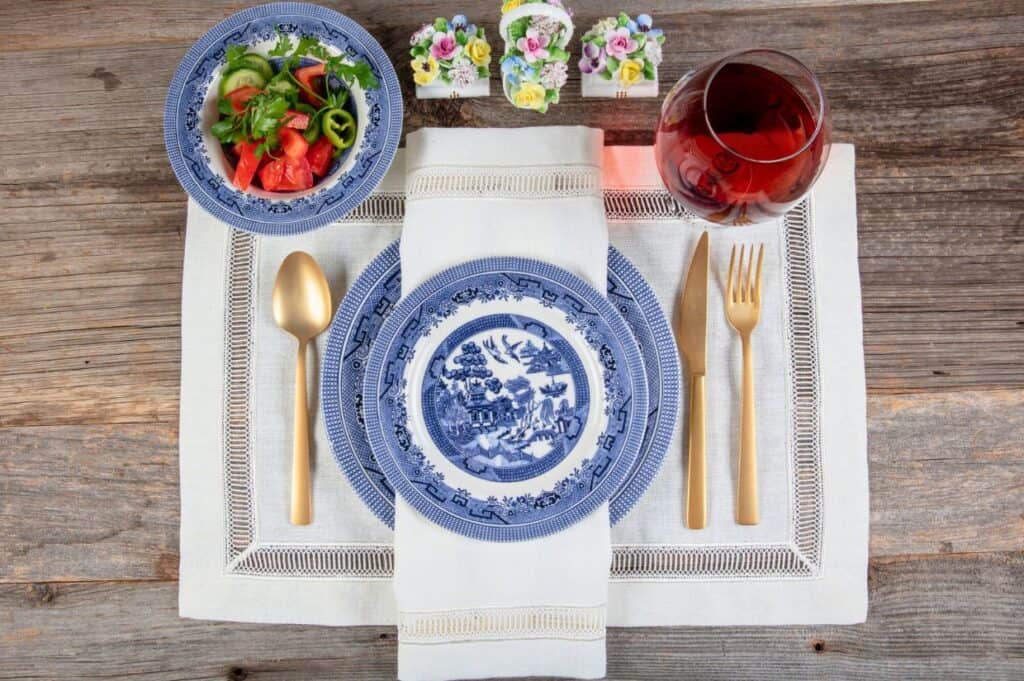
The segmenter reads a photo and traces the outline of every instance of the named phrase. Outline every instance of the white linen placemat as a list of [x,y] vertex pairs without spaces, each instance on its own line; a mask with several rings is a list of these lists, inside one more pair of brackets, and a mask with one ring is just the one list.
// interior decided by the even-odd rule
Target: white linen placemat
[[[682,440],[678,431],[661,471],[642,500],[612,531],[612,561],[607,624],[611,626],[730,624],[838,624],[864,621],[867,604],[868,500],[863,359],[857,255],[853,147],[834,144],[827,168],[808,199],[783,219],[755,227],[712,229],[712,251],[709,362],[718,377],[708,388],[709,528],[696,533],[682,524]],[[230,230],[190,202],[182,306],[182,383],[180,449],[182,503],[180,613],[189,618],[327,624],[395,624],[392,533],[366,509],[332,459],[311,380],[311,414],[315,415],[314,523],[306,527],[290,526],[287,518],[293,340],[273,326],[269,293],[280,261],[292,250],[308,250],[322,263],[338,300],[376,252],[399,235],[404,208],[404,154],[402,150],[378,191],[342,222],[312,233],[288,238],[258,238]],[[693,245],[705,225],[682,212],[657,179],[651,147],[605,147],[604,196],[610,239],[648,280],[670,318]],[[762,525],[738,527],[732,521],[739,382],[739,344],[725,324],[719,300],[731,242],[766,241],[764,319],[755,335]]]
[[[529,541],[496,543],[461,536],[432,523],[399,497],[395,511],[395,587],[399,633],[398,668],[401,681],[504,676],[564,676],[599,679],[605,675],[605,628],[611,547],[608,503],[563,532]],[[406,137],[406,209],[401,239],[402,290],[405,295],[435,274],[460,263],[489,256],[515,256],[545,260],[576,273],[597,288],[606,283],[608,238],[601,184],[603,131],[580,127],[541,127],[512,129],[423,129]]]

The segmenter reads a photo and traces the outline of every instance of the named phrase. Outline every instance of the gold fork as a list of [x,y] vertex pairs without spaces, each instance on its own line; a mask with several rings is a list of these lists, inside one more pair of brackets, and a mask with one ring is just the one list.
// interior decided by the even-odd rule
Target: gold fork
[[730,324],[739,334],[742,342],[743,372],[741,414],[741,439],[738,471],[737,522],[742,525],[757,525],[759,520],[756,449],[756,420],[755,413],[751,335],[759,320],[761,297],[761,288],[764,245],[760,244],[755,274],[753,270],[754,248],[751,244],[744,273],[746,246],[741,246],[737,265],[737,252],[734,244],[731,251],[725,304],[727,317]]

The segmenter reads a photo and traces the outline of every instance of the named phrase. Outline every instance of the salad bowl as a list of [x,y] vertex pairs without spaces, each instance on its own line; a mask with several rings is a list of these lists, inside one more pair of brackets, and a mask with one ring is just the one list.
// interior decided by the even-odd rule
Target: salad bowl
[[[179,182],[192,199],[211,214],[238,229],[257,234],[286,235],[310,231],[340,219],[362,201],[381,181],[393,160],[401,133],[402,101],[397,76],[384,50],[364,28],[338,12],[314,5],[299,3],[275,3],[244,10],[217,24],[186,53],[173,78],[165,105],[164,136],[168,157]],[[225,84],[234,91],[239,74],[238,53],[266,70],[269,78],[286,66],[288,56],[298,68],[317,62],[301,52],[306,44],[319,57],[362,68],[368,77],[344,83],[328,77],[327,82],[346,89],[343,106],[345,119],[354,121],[354,136],[325,163],[317,181],[269,192],[265,184],[237,182],[236,168],[239,161],[222,135],[215,134],[225,112]],[[279,156],[278,149],[258,151],[260,158],[270,159]],[[281,44],[300,47],[289,55],[282,55]]]

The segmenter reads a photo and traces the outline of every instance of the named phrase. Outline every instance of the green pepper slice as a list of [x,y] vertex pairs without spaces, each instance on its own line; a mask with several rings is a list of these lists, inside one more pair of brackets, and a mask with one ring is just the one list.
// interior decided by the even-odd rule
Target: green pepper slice
[[351,114],[341,108],[332,108],[323,113],[321,123],[322,132],[338,150],[343,150],[353,145],[356,137],[356,123]]

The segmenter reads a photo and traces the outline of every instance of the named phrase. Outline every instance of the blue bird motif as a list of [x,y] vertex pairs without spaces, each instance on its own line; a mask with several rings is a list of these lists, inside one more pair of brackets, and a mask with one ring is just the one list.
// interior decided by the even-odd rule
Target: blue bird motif
[[481,343],[482,345],[487,352],[498,362],[502,364],[508,364],[507,360],[503,359],[500,352],[497,348],[496,344],[492,338],[489,338]]
[[520,341],[510,345],[507,335],[503,335],[501,339],[506,353],[510,358],[515,360],[518,363],[522,363],[517,353],[517,349],[524,341]]

